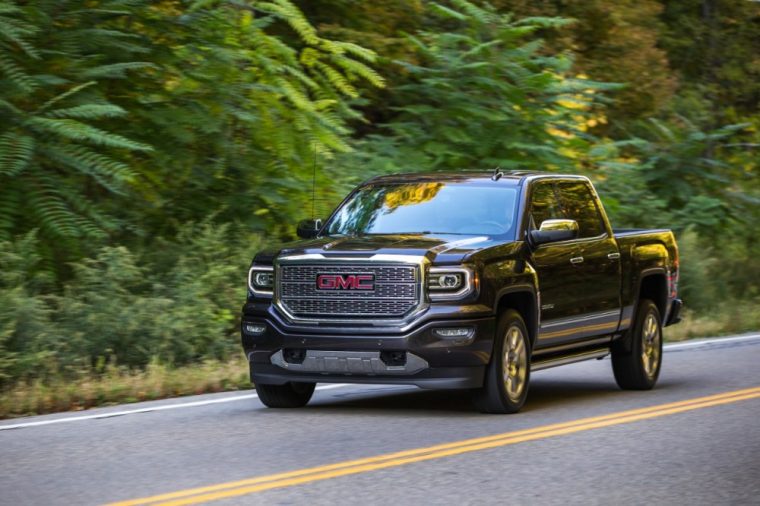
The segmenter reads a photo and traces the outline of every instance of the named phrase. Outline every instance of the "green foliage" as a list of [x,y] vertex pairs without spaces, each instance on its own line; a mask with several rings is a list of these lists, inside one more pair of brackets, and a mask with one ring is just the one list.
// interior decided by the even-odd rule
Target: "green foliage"
[[[255,2],[197,2],[190,7],[172,2],[116,1],[102,4],[77,0],[42,2],[21,8],[22,3],[4,2],[0,17],[7,28],[0,36],[1,105],[9,115],[0,128],[0,237],[7,238],[36,226],[47,243],[57,242],[56,251],[43,252],[58,262],[73,259],[91,251],[100,240],[161,233],[174,234],[184,221],[204,219],[211,209],[220,221],[247,219],[250,227],[275,231],[306,203],[289,195],[309,178],[315,152],[327,160],[333,152],[350,151],[346,120],[357,116],[347,101],[358,96],[360,85],[383,86],[383,80],[369,65],[376,59],[374,53],[356,44],[322,38],[290,1]],[[145,204],[135,210],[122,205],[137,197]],[[295,39],[276,35],[289,26]]]
[[220,227],[207,223],[185,225],[175,240],[157,240],[156,250],[146,255],[139,255],[122,246],[101,248],[95,257],[73,263],[73,276],[60,295],[50,294],[50,277],[39,269],[40,258],[35,253],[39,239],[33,233],[13,243],[0,242],[0,259],[5,267],[0,274],[0,384],[11,378],[29,378],[76,374],[82,370],[94,369],[102,372],[108,363],[131,367],[145,367],[153,358],[165,364],[182,365],[205,359],[227,360],[238,352],[239,302],[246,292],[241,276],[249,260],[247,251],[258,248],[258,238],[241,233],[241,229],[226,225]]
[[419,63],[398,62],[410,76],[409,82],[395,89],[397,117],[386,125],[389,135],[376,135],[361,148],[372,168],[385,171],[488,169],[498,166],[504,169],[526,169],[578,171],[585,169],[594,140],[587,132],[587,123],[596,117],[599,92],[615,87],[570,76],[572,60],[569,55],[543,55],[541,41],[534,36],[539,30],[564,26],[567,21],[556,18],[534,18],[519,20],[464,1],[455,1],[451,7],[433,3],[430,8],[436,15],[444,17],[449,28],[448,32],[421,32],[411,39],[417,46]]
[[0,240],[0,321],[0,384],[17,379],[26,371],[33,370],[44,363],[51,356],[46,347],[53,337],[49,323],[52,312],[47,294],[51,288],[51,278],[45,270],[40,268],[40,258],[37,252],[37,233],[31,232],[13,243]]
[[[129,60],[144,49],[132,35],[113,26],[116,15],[92,10],[88,11],[70,10],[82,2],[36,2],[34,6],[25,6],[21,3],[4,1],[0,5],[0,109],[4,118],[0,128],[0,230],[0,238],[7,240],[13,235],[37,226],[46,241],[56,242],[61,252],[76,247],[76,240],[102,238],[118,224],[89,203],[95,196],[123,192],[136,173],[125,161],[129,153],[150,151],[149,146],[115,133],[112,128],[98,126],[112,120],[123,121],[127,116],[126,110],[108,101],[106,87],[94,79],[104,76],[94,71],[108,64],[137,69],[150,64]],[[52,15],[59,7],[64,7],[57,18]],[[110,74],[110,78],[126,77]],[[95,30],[92,25],[104,27]]]
[[716,0],[682,0],[678,2],[664,2],[663,22],[667,25],[660,35],[660,45],[668,51],[672,68],[682,76],[682,93],[694,93],[699,95],[711,112],[709,125],[713,127],[726,122],[736,122],[743,113],[756,115],[760,101],[760,68],[757,57],[760,52],[760,2],[720,2]]
[[141,84],[142,92],[132,107],[137,117],[129,126],[134,135],[147,141],[157,137],[163,138],[153,157],[135,165],[145,177],[136,188],[137,195],[151,205],[130,218],[131,223],[141,219],[148,229],[173,234],[183,221],[204,219],[211,209],[220,221],[245,220],[250,227],[282,236],[290,233],[292,218],[307,205],[307,191],[301,191],[311,178],[315,154],[328,161],[335,152],[351,151],[346,122],[357,115],[348,102],[358,96],[360,86],[382,86],[383,80],[371,67],[375,54],[353,43],[331,40],[320,36],[297,9],[287,0],[268,2],[196,2],[192,9],[178,9],[174,4],[161,4],[147,15],[142,32],[151,41],[161,65],[155,77]]
[[550,30],[544,33],[552,51],[572,51],[576,58],[575,71],[592,76],[595,80],[624,83],[623,87],[610,94],[610,102],[607,108],[610,123],[597,125],[595,131],[615,131],[617,126],[656,114],[673,96],[679,79],[670,70],[667,54],[659,45],[658,37],[665,29],[660,18],[663,10],[663,2],[656,0],[619,0],[612,2],[605,0],[587,0],[580,2],[538,2],[534,0],[493,0],[493,4],[501,10],[513,13],[518,16],[559,16],[575,20],[572,24],[560,30]]
[[679,252],[681,268],[680,273],[681,281],[679,285],[679,291],[684,298],[689,301],[689,308],[696,310],[709,310],[711,305],[718,299],[718,295],[722,292],[720,284],[715,281],[720,278],[720,263],[711,247],[700,239],[693,229],[688,229],[678,237]]
[[[681,230],[691,226],[703,235],[717,234],[732,220],[745,220],[751,205],[757,203],[750,190],[729,183],[737,180],[737,171],[728,155],[736,145],[732,142],[749,124],[728,125],[711,131],[703,131],[680,115],[669,123],[653,118],[646,122],[633,124],[634,134],[628,142],[618,144],[615,150],[617,156],[629,155],[628,163],[619,164],[609,163],[603,164],[605,178],[599,186],[609,204],[609,212],[623,223],[636,226],[659,225]],[[643,207],[652,212],[645,215],[639,213]]]

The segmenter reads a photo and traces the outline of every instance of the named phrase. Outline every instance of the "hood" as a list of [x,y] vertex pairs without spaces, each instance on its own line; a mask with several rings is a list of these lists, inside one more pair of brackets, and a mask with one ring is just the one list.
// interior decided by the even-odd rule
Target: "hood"
[[344,257],[367,258],[377,254],[425,256],[433,263],[444,264],[460,263],[469,255],[484,248],[505,242],[486,236],[445,235],[438,234],[422,235],[393,235],[370,235],[347,237],[340,236],[324,237],[286,244],[278,250],[260,253],[256,258],[256,263],[270,263],[276,256],[310,254],[320,254],[326,257]]

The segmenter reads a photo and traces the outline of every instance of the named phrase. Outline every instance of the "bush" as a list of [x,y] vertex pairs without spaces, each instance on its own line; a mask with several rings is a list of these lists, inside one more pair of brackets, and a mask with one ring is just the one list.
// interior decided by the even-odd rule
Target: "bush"
[[51,288],[50,277],[40,264],[40,258],[36,253],[38,240],[35,232],[31,232],[14,243],[0,241],[0,312],[0,385],[20,377],[27,371],[39,370],[43,366],[50,354],[45,344],[51,342],[51,296],[41,295]]
[[101,373],[109,366],[144,368],[152,361],[169,366],[178,366],[210,359],[226,361],[238,351],[238,324],[239,307],[244,297],[244,281],[249,252],[258,248],[258,238],[243,235],[231,225],[220,226],[205,223],[185,225],[176,238],[158,240],[143,251],[132,251],[123,246],[102,247],[95,257],[72,264],[73,278],[55,295],[40,267],[35,234],[31,234],[14,243],[0,242],[0,256],[4,267],[0,275],[0,383],[59,376],[74,377],[85,371]]
[[716,281],[718,274],[717,270],[720,263],[711,248],[703,243],[693,229],[687,229],[684,233],[677,235],[679,250],[680,268],[679,293],[688,308],[699,311],[707,309],[718,301],[718,285]]

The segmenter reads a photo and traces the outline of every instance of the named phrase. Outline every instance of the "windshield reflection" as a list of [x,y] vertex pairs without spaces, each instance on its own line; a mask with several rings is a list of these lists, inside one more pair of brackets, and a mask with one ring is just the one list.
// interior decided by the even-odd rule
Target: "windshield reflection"
[[430,182],[370,185],[361,188],[336,212],[326,227],[328,235],[407,234],[503,235],[513,234],[517,191],[515,187],[497,186],[481,186],[469,184]]

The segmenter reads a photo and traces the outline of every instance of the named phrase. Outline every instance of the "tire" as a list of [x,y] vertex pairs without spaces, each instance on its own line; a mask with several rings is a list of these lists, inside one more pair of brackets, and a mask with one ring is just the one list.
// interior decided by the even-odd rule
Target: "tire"
[[518,412],[524,404],[527,397],[530,374],[530,344],[529,335],[523,319],[517,311],[510,309],[501,314],[498,322],[492,357],[487,369],[483,387],[473,392],[473,401],[476,407],[482,412],[504,414]]
[[292,382],[282,385],[274,385],[256,384],[256,391],[261,402],[268,407],[273,408],[296,408],[305,406],[311,398],[315,389],[316,383]]
[[641,299],[639,304],[633,329],[629,337],[631,341],[627,350],[620,344],[612,347],[612,365],[615,378],[620,388],[627,390],[649,390],[653,388],[659,376],[662,360],[662,325],[661,316],[657,307],[650,299]]

